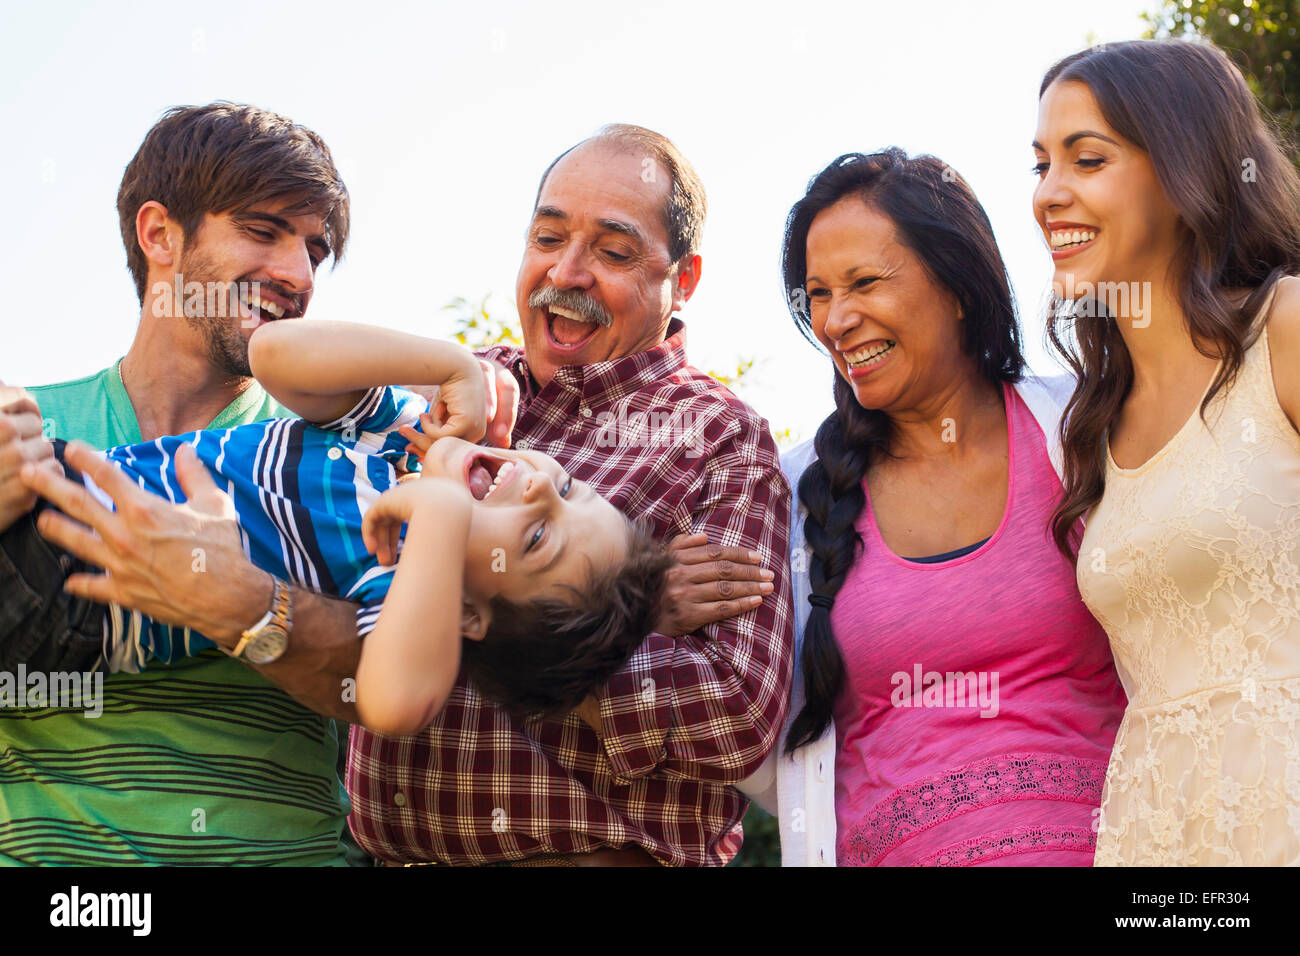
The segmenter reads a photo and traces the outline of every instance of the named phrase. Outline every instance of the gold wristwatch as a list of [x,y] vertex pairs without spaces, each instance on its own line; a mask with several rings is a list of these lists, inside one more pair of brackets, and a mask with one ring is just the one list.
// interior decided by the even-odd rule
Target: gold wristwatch
[[241,639],[230,654],[251,664],[262,665],[273,663],[283,655],[287,648],[293,621],[292,590],[286,582],[273,575],[274,587],[271,608],[262,619],[243,633]]

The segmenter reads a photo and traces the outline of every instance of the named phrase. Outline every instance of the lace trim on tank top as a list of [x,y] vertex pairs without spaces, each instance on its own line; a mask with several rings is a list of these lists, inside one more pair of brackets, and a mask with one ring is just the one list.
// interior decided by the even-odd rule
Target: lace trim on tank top
[[1008,802],[1024,800],[1058,800],[1100,806],[1106,766],[1095,760],[1036,753],[1014,753],[983,759],[953,769],[923,777],[900,788],[874,806],[859,823],[852,827],[842,845],[842,854],[855,863],[870,865],[916,834],[971,811]]
[[1071,826],[1035,826],[1015,829],[992,835],[964,841],[944,848],[913,863],[912,866],[969,866],[1007,856],[1032,852],[1075,851],[1091,854],[1095,851],[1096,835],[1089,827]]

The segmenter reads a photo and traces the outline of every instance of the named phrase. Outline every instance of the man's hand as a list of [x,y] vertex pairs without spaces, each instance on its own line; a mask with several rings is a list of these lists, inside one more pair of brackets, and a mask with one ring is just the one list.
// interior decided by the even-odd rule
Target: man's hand
[[704,533],[675,537],[666,550],[677,562],[669,571],[659,619],[655,629],[658,633],[674,637],[697,632],[701,627],[753,610],[773,588],[774,572],[758,567],[761,555],[748,549],[710,544]]
[[511,437],[517,418],[520,393],[518,382],[503,366],[485,359],[478,359],[488,383],[488,422],[485,442],[492,447],[509,448]]
[[41,535],[106,572],[100,575],[76,574],[69,577],[64,589],[76,595],[137,610],[160,623],[190,627],[229,649],[234,647],[243,629],[251,626],[264,614],[271,595],[270,577],[250,564],[241,548],[232,499],[218,489],[190,446],[181,446],[176,455],[176,470],[187,503],[175,505],[138,487],[119,470],[83,443],[70,443],[64,461],[84,473],[115,502],[116,512],[106,509],[81,485],[29,464],[22,468],[21,477],[27,488],[56,504],[63,514],[46,510],[37,521]]
[[43,436],[41,413],[36,401],[22,389],[8,386],[0,382],[0,533],[33,508],[38,496],[20,481],[20,471],[25,464],[31,463],[53,474],[62,475],[62,470],[54,456],[52,446]]
[[[508,448],[518,412],[519,388],[517,381],[505,368],[496,363],[480,358],[478,362],[483,373],[487,396],[485,444],[494,447]],[[422,425],[427,432],[441,428],[447,423],[448,410],[438,386],[405,386],[410,390],[423,397],[431,404],[432,416],[422,417]],[[413,443],[406,450],[422,458],[434,440],[427,435],[421,436],[407,425],[398,430]]]
[[[70,576],[64,586],[69,592],[104,602],[113,601],[162,623],[192,628],[232,651],[243,631],[257,622],[268,609],[272,593],[271,576],[253,566],[243,553],[231,499],[220,491],[188,445],[177,450],[176,469],[187,503],[178,506],[141,489],[86,445],[70,444],[64,460],[87,475],[114,500],[117,512],[107,510],[82,486],[29,465],[21,471],[24,485],[55,503],[67,516],[46,510],[37,521],[42,535],[107,572],[103,575],[79,574]],[[287,653],[277,662],[253,668],[305,706],[328,717],[355,722],[355,705],[346,694],[349,679],[354,677],[359,653],[355,605],[294,587],[294,630]]]

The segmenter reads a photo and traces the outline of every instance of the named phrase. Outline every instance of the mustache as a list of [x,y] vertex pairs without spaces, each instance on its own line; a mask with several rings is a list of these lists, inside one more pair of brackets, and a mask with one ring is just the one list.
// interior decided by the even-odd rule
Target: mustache
[[529,295],[528,306],[532,309],[545,309],[552,310],[557,307],[576,313],[587,321],[607,328],[612,325],[612,315],[599,303],[583,292],[576,290],[562,290],[551,286],[536,290]]

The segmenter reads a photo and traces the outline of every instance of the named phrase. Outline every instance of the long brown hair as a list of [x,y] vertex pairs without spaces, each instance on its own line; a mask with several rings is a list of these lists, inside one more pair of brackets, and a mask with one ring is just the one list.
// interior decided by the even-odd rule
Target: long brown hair
[[[1118,43],[1077,53],[1058,62],[1044,75],[1039,98],[1056,81],[1080,81],[1089,87],[1110,127],[1148,154],[1159,184],[1179,214],[1183,234],[1171,272],[1188,329],[1201,353],[1223,362],[1201,406],[1201,415],[1217,392],[1235,379],[1251,341],[1251,321],[1279,277],[1300,270],[1300,179],[1279,134],[1271,128],[1238,69],[1211,44],[1166,40]],[[1132,362],[1115,320],[1099,309],[1082,318],[1055,299],[1048,315],[1048,336],[1078,378],[1063,424],[1064,496],[1051,521],[1057,548],[1072,557],[1068,537],[1073,524],[1103,497],[1107,433],[1134,382]],[[1253,290],[1239,307],[1229,300],[1229,289]]]
[[[1018,382],[1024,369],[1018,318],[1007,272],[988,217],[965,180],[934,156],[911,156],[893,147],[868,155],[852,153],[838,157],[811,180],[805,195],[790,209],[783,242],[782,273],[790,312],[800,332],[816,346],[806,295],[808,233],[816,216],[847,196],[856,196],[891,219],[899,239],[916,255],[936,284],[953,295],[963,311],[961,351],[975,360],[978,376],[991,383]],[[793,718],[786,740],[786,753],[819,738],[832,721],[834,704],[844,684],[844,661],[831,627],[831,609],[851,567],[862,555],[863,544],[855,528],[866,501],[862,480],[873,463],[890,453],[894,430],[888,413],[861,407],[851,386],[833,370],[835,410],[819,427],[814,442],[817,457],[803,473],[796,492],[807,512],[803,528],[809,549],[810,606],[800,654],[805,694],[804,708]]]

